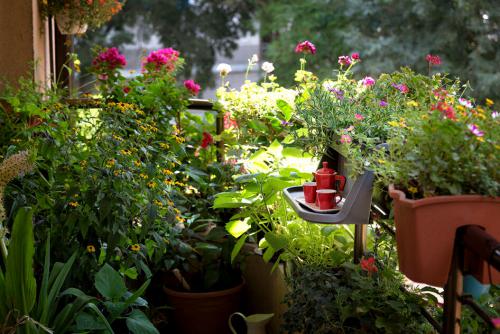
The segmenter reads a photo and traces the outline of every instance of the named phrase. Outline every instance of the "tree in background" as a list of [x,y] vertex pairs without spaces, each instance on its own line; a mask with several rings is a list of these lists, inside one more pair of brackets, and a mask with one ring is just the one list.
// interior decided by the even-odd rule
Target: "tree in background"
[[133,43],[133,35],[129,29],[135,27],[139,32],[139,38],[146,40],[155,32],[159,35],[161,43],[166,47],[172,47],[178,50],[186,61],[184,69],[186,77],[192,77],[203,86],[213,83],[212,70],[217,52],[229,58],[237,46],[236,40],[245,34],[254,30],[253,16],[256,7],[255,0],[127,0],[122,12],[99,31],[87,33],[84,37],[76,41],[76,47],[81,59],[83,67],[90,64],[91,56],[91,45],[98,44],[104,46],[121,46],[128,43]]
[[297,68],[297,57],[291,53],[297,42],[308,39],[317,45],[318,53],[311,60],[312,69],[321,76],[330,75],[332,70],[336,68],[337,57],[355,51],[360,53],[363,61],[357,69],[364,73],[376,74],[396,70],[403,66],[409,65],[421,72],[427,72],[427,63],[424,57],[429,53],[440,55],[444,63],[438,70],[448,72],[470,82],[474,90],[472,94],[479,98],[487,97],[500,99],[500,73],[497,68],[500,63],[500,1],[496,0],[349,0],[315,0],[305,1],[269,0],[261,10],[263,40],[269,40],[265,56],[275,63],[278,77],[284,84],[293,81],[293,70]]

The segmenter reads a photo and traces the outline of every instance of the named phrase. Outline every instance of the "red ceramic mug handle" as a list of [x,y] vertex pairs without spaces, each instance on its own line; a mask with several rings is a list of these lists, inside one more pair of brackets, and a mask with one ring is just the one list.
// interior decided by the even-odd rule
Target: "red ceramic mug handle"
[[343,191],[345,186],[346,181],[346,177],[341,175],[335,175],[335,181],[340,180],[339,191]]

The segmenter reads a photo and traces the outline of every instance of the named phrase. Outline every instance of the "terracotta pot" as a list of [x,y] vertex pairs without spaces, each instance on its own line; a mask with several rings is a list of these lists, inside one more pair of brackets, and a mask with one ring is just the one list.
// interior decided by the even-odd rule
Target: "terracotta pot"
[[164,287],[163,289],[167,296],[169,305],[173,307],[173,311],[175,326],[178,334],[197,334],[201,333],[206,334],[229,334],[228,320],[230,315],[235,312],[240,311],[241,292],[245,282],[243,280],[238,286],[228,289],[219,291],[202,293],[180,292]]
[[[457,228],[467,225],[480,225],[491,235],[500,239],[500,197],[488,197],[477,195],[439,196],[416,200],[407,199],[405,193],[396,189],[391,185],[388,192],[394,201],[394,213],[396,228],[396,236],[400,270],[407,276],[414,281],[441,287],[445,285],[450,269],[455,235]],[[490,283],[489,273],[491,273],[493,283],[500,283],[500,273],[485,263],[476,266],[472,273],[481,283]]]
[[57,24],[59,30],[61,34],[66,35],[82,34],[86,32],[88,28],[87,22],[80,21],[76,21],[72,18],[67,10],[62,10],[57,13],[55,17]]

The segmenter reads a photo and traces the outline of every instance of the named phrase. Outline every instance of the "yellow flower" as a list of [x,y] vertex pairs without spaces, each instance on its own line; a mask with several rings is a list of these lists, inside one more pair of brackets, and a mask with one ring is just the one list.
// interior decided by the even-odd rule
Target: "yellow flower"
[[110,168],[114,166],[115,164],[115,160],[113,159],[111,159],[106,162],[106,167]]
[[79,203],[75,201],[76,202],[69,202],[69,205],[74,208],[78,207],[79,205]]
[[141,248],[139,244],[133,244],[135,245],[131,245],[130,248],[131,250],[135,252],[139,252]]
[[462,112],[465,112],[466,111],[465,107],[461,105],[457,105],[456,108],[458,110]]
[[136,109],[135,112],[136,114],[141,115],[141,116],[145,114],[142,110],[138,109]]
[[485,111],[483,108],[479,107],[477,107],[477,111],[480,113],[484,113]]
[[383,164],[386,162],[386,161],[382,159],[378,159],[378,163]]
[[119,176],[122,172],[123,171],[117,170],[116,170],[112,173],[116,176]]
[[424,115],[421,116],[421,119],[426,120],[430,117],[429,116],[424,114]]
[[129,150],[123,149],[119,151],[121,152],[120,153],[124,155],[131,155],[131,151]]
[[145,173],[140,173],[139,176],[143,179],[148,179],[148,175],[144,174]]
[[179,222],[183,223],[184,221],[185,223],[185,219],[178,215],[175,217]]
[[412,100],[411,100],[407,102],[407,106],[414,107],[418,107],[419,105],[416,101]]
[[408,187],[408,191],[413,194],[417,193],[418,191],[419,190],[415,187],[412,186]]
[[140,160],[136,160],[135,162],[134,160],[134,164],[136,167],[140,167],[142,164],[142,162]]
[[180,213],[182,212],[178,209],[176,208],[173,208],[173,211],[178,215],[182,214]]
[[388,124],[393,127],[399,127],[400,123],[399,125],[399,122],[395,121],[389,121]]
[[89,253],[95,253],[96,251],[96,249],[94,245],[87,245],[86,250]]
[[177,136],[174,136],[175,139],[177,143],[181,143],[185,142],[185,139],[176,135]]
[[494,104],[494,101],[488,98],[486,98],[486,104],[489,108],[490,107]]
[[175,182],[173,180],[167,179],[163,181],[165,182],[164,183],[167,185],[175,185]]
[[160,143],[160,147],[164,149],[169,149],[170,146],[168,144],[164,143]]
[[168,200],[167,203],[169,206],[174,206],[174,202],[170,200]]
[[475,137],[477,141],[478,140],[480,142],[484,142],[484,138],[482,137]]
[[113,140],[114,139],[118,141],[122,141],[123,139],[123,138],[117,135],[113,134],[112,138],[113,136]]
[[155,202],[153,203],[159,207],[163,207],[163,203],[160,201],[155,199],[153,202]]
[[157,185],[156,182],[152,181],[150,181],[147,185],[150,189],[154,189]]
[[167,169],[163,169],[162,172],[163,174],[168,175],[172,175],[174,174],[171,170]]

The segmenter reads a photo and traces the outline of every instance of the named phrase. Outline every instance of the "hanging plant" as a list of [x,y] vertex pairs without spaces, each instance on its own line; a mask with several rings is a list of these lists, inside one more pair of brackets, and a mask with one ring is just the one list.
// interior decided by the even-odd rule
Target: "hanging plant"
[[122,9],[124,2],[119,0],[74,0],[70,1],[64,0],[40,0],[40,11],[42,16],[47,17],[54,16],[56,20],[59,29],[62,34],[80,34],[85,32],[87,28],[94,29],[99,27],[104,23],[108,21],[117,13]]

